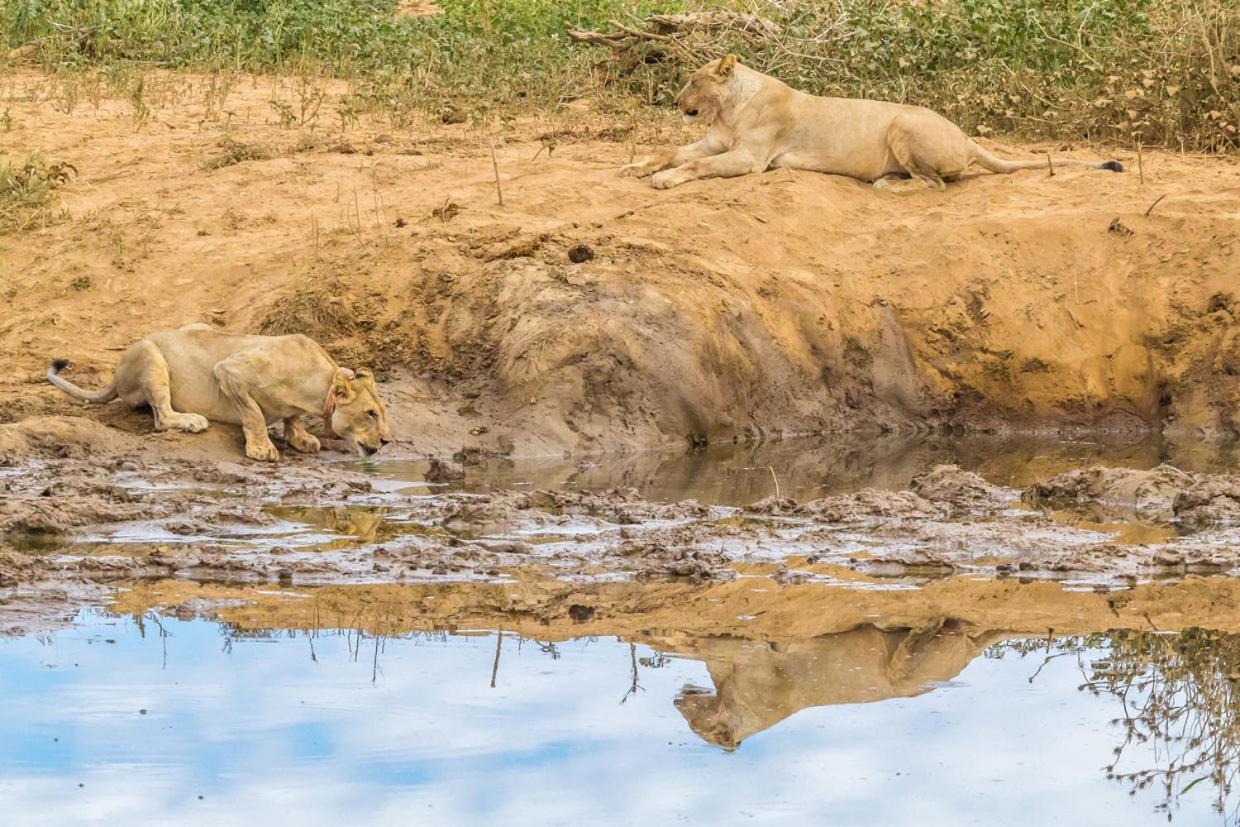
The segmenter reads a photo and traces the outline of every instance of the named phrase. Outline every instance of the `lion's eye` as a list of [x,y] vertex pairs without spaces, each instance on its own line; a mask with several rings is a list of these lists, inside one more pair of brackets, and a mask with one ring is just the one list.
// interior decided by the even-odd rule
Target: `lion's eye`
[[368,410],[367,413],[370,417],[378,419],[378,414],[376,410]]

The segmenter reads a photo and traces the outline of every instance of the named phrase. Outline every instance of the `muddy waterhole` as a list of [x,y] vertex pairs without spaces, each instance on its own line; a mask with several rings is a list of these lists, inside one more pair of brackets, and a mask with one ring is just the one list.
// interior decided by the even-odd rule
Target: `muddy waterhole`
[[[745,534],[747,523],[798,514],[787,504],[862,492],[904,492],[926,470],[949,462],[1008,492],[1087,465],[1152,470],[1167,462],[1196,475],[1226,473],[1236,466],[1235,448],[1154,440],[968,439],[793,442],[604,460],[490,461],[446,482],[428,482],[426,463],[342,464],[371,481],[371,493],[331,501],[270,498],[256,524],[166,519],[121,521],[70,535],[9,536],[9,545],[42,560],[71,560],[89,574],[106,560],[114,573],[55,594],[34,583],[18,586],[0,605],[17,616],[0,642],[0,792],[9,824],[105,822],[220,824],[244,814],[246,822],[478,824],[497,817],[514,824],[826,823],[837,824],[1237,824],[1240,804],[1232,789],[1240,748],[1240,584],[1225,565],[1196,573],[1188,562],[1152,569],[992,566],[991,534],[934,535],[929,542],[960,546],[973,568],[951,556],[866,568],[868,548],[878,557],[937,530],[948,516],[855,530],[848,554],[817,561],[805,548],[843,541],[766,524],[758,541]],[[1195,535],[1177,519],[1112,502],[1049,511],[1030,531],[1092,532],[1140,548]],[[534,524],[485,498],[522,491],[588,494],[633,488],[622,510],[573,511],[553,494],[531,494],[558,519]],[[709,533],[685,541],[719,545],[719,560],[654,555],[628,532],[655,526],[657,546],[674,545],[687,512],[658,510],[689,499]],[[425,563],[383,549],[438,542],[484,554],[453,567],[450,554]],[[117,564],[116,560],[166,559],[205,543],[216,550],[182,566]],[[543,553],[567,563],[525,567],[514,558],[599,542],[599,554]],[[268,568],[204,569],[211,554],[275,561]],[[677,565],[616,570],[599,562],[615,555]],[[1004,502],[1002,514],[976,520],[1022,520],[1019,502]],[[743,543],[772,546],[769,554],[734,555],[728,549]],[[426,510],[455,496],[453,510]]]

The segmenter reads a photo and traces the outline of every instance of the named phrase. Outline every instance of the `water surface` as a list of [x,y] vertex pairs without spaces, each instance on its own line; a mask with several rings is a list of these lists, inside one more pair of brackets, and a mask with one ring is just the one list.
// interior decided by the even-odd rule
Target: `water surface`
[[976,472],[995,484],[1019,488],[1062,472],[1095,464],[1146,469],[1168,462],[1186,471],[1218,472],[1240,468],[1240,446],[1226,443],[1176,442],[1154,435],[1107,435],[1076,439],[1031,436],[939,435],[864,437],[845,433],[837,436],[778,440],[755,444],[719,444],[696,450],[673,449],[587,459],[533,458],[512,460],[492,459],[481,466],[466,468],[466,479],[445,484],[425,484],[426,462],[389,460],[351,464],[372,473],[381,484],[421,493],[522,488],[572,488],[585,491],[631,486],[647,499],[666,501],[695,499],[708,504],[745,505],[777,493],[804,501],[867,487],[904,490],[913,477],[939,464],[954,464]]
[[[871,626],[784,644],[722,636],[669,638],[665,647],[601,636],[549,642],[481,630],[373,637],[363,629],[303,631],[248,629],[207,620],[85,611],[75,626],[41,636],[0,640],[0,792],[7,824],[564,824],[1094,824],[1235,823],[1234,809],[1209,774],[1216,769],[1231,779],[1236,755],[1235,681],[1240,641],[1235,635],[1115,633],[1055,640],[974,636],[958,629],[891,633]],[[1196,735],[1198,744],[1167,741],[1160,733]],[[1118,772],[1141,776],[1107,779],[1120,748]]]

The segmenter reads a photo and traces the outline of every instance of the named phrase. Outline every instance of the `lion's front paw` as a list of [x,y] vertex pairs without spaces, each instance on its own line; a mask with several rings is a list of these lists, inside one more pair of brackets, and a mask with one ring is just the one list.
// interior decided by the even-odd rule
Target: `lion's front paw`
[[253,460],[263,462],[275,462],[279,460],[280,456],[278,451],[268,439],[267,441],[263,443],[247,441],[245,452],[247,457]]
[[209,426],[208,420],[202,415],[190,413],[184,415],[178,425],[178,429],[192,433],[198,433],[206,430]]
[[299,452],[311,454],[319,452],[321,447],[320,442],[314,435],[307,433],[289,435],[287,440],[292,448]]
[[638,162],[627,164],[620,169],[620,175],[626,177],[634,177],[639,178],[648,176],[652,174],[656,171],[657,167],[651,160],[646,160]]
[[651,186],[657,189],[669,189],[682,183],[675,170],[668,170],[655,174],[651,179]]

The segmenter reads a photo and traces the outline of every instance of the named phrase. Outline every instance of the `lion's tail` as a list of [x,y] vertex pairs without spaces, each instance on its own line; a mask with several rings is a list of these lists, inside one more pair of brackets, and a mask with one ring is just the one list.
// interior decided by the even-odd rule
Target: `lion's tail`
[[48,380],[54,385],[72,397],[92,403],[104,403],[117,398],[115,379],[105,387],[95,392],[85,390],[66,380],[57,374],[70,364],[67,359],[56,359],[49,368],[46,375]]
[[[973,143],[971,161],[994,173],[1009,174],[1018,170],[1044,168],[1048,165],[1046,160],[1006,160],[992,154],[978,144]],[[1054,158],[1050,162],[1053,167],[1072,166],[1084,166],[1095,169],[1123,172],[1123,165],[1118,161],[1092,162],[1068,158]]]

